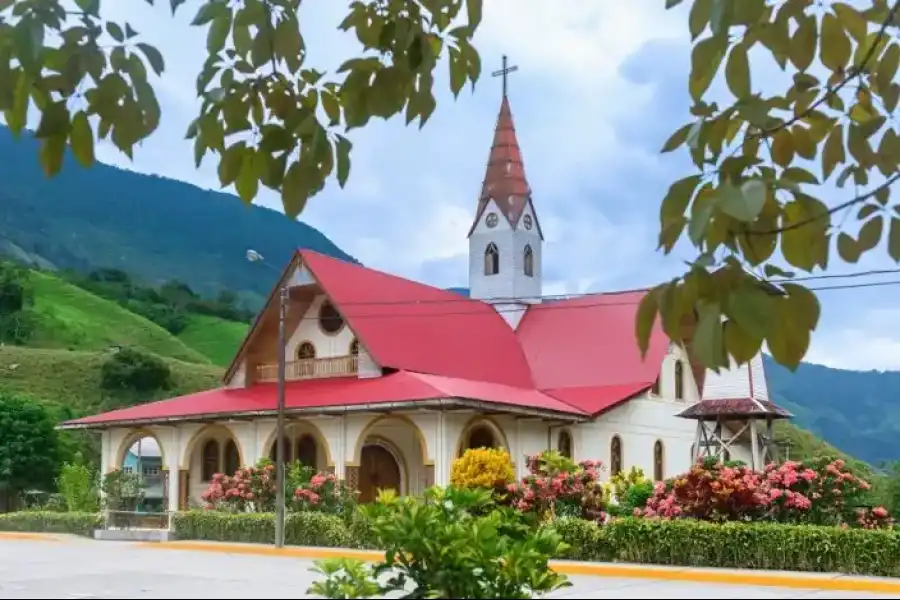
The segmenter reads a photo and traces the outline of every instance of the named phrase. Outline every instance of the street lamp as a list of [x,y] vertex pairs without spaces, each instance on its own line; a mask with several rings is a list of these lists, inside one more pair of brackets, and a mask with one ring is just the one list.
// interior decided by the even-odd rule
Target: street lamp
[[[286,343],[285,320],[288,289],[283,283],[279,289],[279,317],[278,350],[277,401],[276,448],[276,505],[275,546],[281,549],[284,545],[285,505],[285,468],[284,445],[285,413]],[[274,267],[265,262],[263,256],[254,250],[248,249],[245,256],[249,262],[258,262],[277,271]]]

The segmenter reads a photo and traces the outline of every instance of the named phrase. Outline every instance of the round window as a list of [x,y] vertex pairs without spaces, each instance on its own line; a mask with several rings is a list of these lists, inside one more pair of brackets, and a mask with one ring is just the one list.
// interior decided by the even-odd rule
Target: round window
[[489,213],[486,219],[486,223],[489,228],[493,228],[497,226],[499,220],[497,213]]
[[525,215],[523,220],[526,230],[528,230],[532,229],[533,223],[533,221],[531,215]]
[[327,333],[332,334],[339,332],[343,328],[344,322],[343,318],[331,302],[327,301],[322,306],[319,313],[320,328]]

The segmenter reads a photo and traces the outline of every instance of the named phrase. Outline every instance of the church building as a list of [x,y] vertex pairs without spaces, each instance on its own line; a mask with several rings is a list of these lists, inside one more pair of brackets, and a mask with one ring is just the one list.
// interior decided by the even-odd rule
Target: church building
[[360,491],[360,501],[372,500],[380,487],[415,494],[434,484],[449,484],[452,461],[470,447],[502,447],[510,452],[518,477],[525,474],[527,456],[552,448],[576,460],[602,460],[608,475],[637,466],[657,481],[686,471],[699,456],[719,456],[761,466],[772,449],[772,422],[791,415],[769,401],[761,354],[747,365],[716,373],[697,367],[684,347],[671,343],[657,323],[643,360],[635,339],[635,314],[644,291],[601,293],[561,299],[542,298],[544,238],[539,217],[540,199],[529,186],[507,95],[504,90],[485,175],[468,234],[470,297],[302,249],[288,263],[216,389],[118,410],[66,422],[60,428],[98,430],[102,436],[102,472],[123,468],[134,441],[148,436],[156,439],[166,480],[169,511],[196,505],[216,472],[231,473],[264,457],[275,457],[280,311],[286,328],[285,457],[332,472]]

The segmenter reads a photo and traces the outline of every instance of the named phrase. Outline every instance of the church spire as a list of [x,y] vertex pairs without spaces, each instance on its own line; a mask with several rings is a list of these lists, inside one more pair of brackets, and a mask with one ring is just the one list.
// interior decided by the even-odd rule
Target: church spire
[[531,191],[526,178],[522,154],[517,138],[507,93],[508,89],[507,80],[508,74],[518,70],[517,66],[507,66],[507,57],[503,55],[503,68],[491,74],[502,78],[502,87],[503,93],[492,144],[475,217],[470,235],[490,200],[494,200],[499,210],[514,228],[518,226],[518,221],[522,215],[530,197]]

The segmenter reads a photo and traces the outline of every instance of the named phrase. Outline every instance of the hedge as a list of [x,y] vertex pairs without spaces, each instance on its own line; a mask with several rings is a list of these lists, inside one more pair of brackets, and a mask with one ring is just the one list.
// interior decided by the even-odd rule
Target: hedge
[[10,513],[0,514],[0,531],[17,532],[39,532],[69,534],[92,537],[94,530],[102,527],[102,515],[95,513],[60,512],[36,511],[22,511]]
[[[274,539],[274,515],[261,513],[225,513],[210,511],[192,511],[175,514],[173,525],[176,538],[182,540],[197,540],[252,543],[271,543]],[[287,513],[285,520],[285,543],[289,545],[331,547],[354,547],[359,545],[351,538],[351,529],[342,517],[316,512]]]
[[824,526],[788,525],[773,523],[716,523],[688,520],[669,521],[642,519],[621,519],[602,527],[581,519],[564,519],[552,524],[571,548],[566,558],[588,561],[622,562],[682,566],[844,573],[875,576],[900,576],[900,531],[849,529]]
[[[900,576],[900,531],[845,529],[835,527],[797,526],[772,523],[714,523],[686,520],[669,521],[641,519],[622,519],[602,527],[580,518],[560,519],[552,524],[571,548],[567,554],[558,558],[588,561],[621,562],[683,566],[829,572],[878,576]],[[225,514],[208,511],[179,514],[174,520],[177,539],[195,539],[228,542],[271,543],[274,538],[274,517],[270,514]],[[366,548],[375,548],[365,524],[359,521],[348,523],[340,517],[318,513],[289,513],[286,520],[285,537],[288,545]]]

